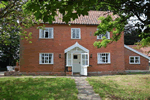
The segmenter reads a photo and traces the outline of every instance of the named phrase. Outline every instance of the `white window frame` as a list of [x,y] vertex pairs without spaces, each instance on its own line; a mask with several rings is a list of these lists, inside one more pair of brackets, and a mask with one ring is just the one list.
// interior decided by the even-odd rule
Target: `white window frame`
[[[54,54],[52,53],[39,53],[39,64],[54,64]],[[42,63],[41,55],[43,54],[52,54],[51,63]],[[45,58],[45,57],[44,56],[44,58]],[[48,58],[49,60],[49,57]]]
[[[81,39],[81,32],[80,28],[71,28],[71,39]],[[72,33],[72,29],[79,29],[79,38],[73,38]]]
[[[140,56],[129,56],[129,64],[140,64]],[[135,57],[138,57],[139,59],[139,63],[135,63]],[[133,57],[134,57],[134,62],[132,62],[134,63],[130,62],[130,58]]]
[[[45,38],[45,34],[44,33],[44,38],[41,36],[42,32],[41,34],[42,29],[39,29],[39,38],[42,39],[54,39],[54,28],[50,27],[45,27],[45,29],[49,29],[47,30],[52,29],[52,37],[47,36],[49,37],[47,38]],[[44,31],[45,33],[45,30]]]
[[[66,66],[72,66],[72,55],[73,54],[69,53],[67,53],[67,60],[66,58],[67,65]],[[68,57],[69,54],[70,54],[71,58]],[[69,65],[69,59],[71,62],[70,61],[71,64]]]
[[[108,36],[108,38],[106,39],[110,39],[110,32],[107,31],[106,33]],[[102,34],[98,34],[101,35],[101,38],[99,38],[99,36],[97,36],[97,39],[102,39],[102,37],[105,35]],[[98,29],[97,28],[97,30],[98,30]]]
[[[97,64],[110,64],[111,62],[111,58],[110,60],[111,56],[110,58],[110,53],[106,52],[102,52],[104,53],[97,53]],[[108,62],[100,62],[100,59],[99,61],[100,57],[101,54],[108,54]],[[105,56],[105,58],[106,58],[106,57]]]

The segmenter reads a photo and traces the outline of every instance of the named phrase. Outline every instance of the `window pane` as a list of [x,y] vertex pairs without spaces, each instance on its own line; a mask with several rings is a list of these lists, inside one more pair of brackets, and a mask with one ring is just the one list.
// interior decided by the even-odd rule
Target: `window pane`
[[68,60],[68,65],[71,65],[71,60]]
[[86,59],[88,59],[88,55],[86,53]]
[[76,38],[79,38],[79,29],[76,29]]
[[135,63],[139,63],[139,60],[137,59],[136,58]]
[[42,54],[42,57],[44,57],[44,54]]
[[45,63],[48,63],[48,57],[45,57]]
[[49,56],[49,63],[53,63],[50,61],[52,60],[52,56]]
[[135,57],[135,59],[139,59],[139,57]]
[[44,59],[42,59],[42,63],[44,63]]
[[82,55],[82,59],[85,59],[85,55]]
[[44,30],[42,30],[42,38],[44,38]]
[[105,62],[105,57],[102,57],[102,62]]
[[68,54],[68,59],[71,59],[71,54]]
[[85,60],[82,60],[82,65],[85,65]]
[[134,63],[134,60],[132,59],[129,60],[131,61],[129,62]]
[[105,56],[105,53],[103,53],[102,56]]
[[52,38],[52,29],[49,29],[49,32],[48,37],[51,38]]
[[108,40],[108,33],[106,33],[105,36]]
[[48,54],[45,54],[45,56],[48,56]]
[[99,35],[99,39],[102,39],[102,35],[100,33]]
[[131,60],[134,60],[134,57],[130,57]]
[[45,32],[45,38],[48,38],[48,32]]
[[72,38],[75,38],[75,29],[72,29]]
[[88,60],[86,60],[86,65],[88,65]]

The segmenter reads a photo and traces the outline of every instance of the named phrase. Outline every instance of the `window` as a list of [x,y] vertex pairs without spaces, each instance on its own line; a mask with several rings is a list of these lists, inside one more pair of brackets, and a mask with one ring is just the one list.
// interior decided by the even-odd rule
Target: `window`
[[53,28],[45,28],[44,30],[40,29],[39,30],[39,38],[53,38]]
[[130,56],[129,59],[129,63],[132,64],[140,64],[140,56]]
[[81,38],[80,29],[81,28],[71,28],[71,39],[80,39]]
[[87,58],[89,58],[88,55],[89,54],[83,54],[81,55],[82,57],[82,65],[89,65],[89,59]]
[[78,59],[78,56],[76,55],[74,55],[74,59]]
[[67,53],[67,60],[66,58],[67,65],[65,66],[72,66],[71,57],[71,53]]
[[98,57],[97,55],[98,59],[97,57],[98,61],[98,64],[101,64],[110,63],[110,53],[98,53]]
[[103,35],[104,36],[108,39],[110,39],[110,32],[107,31],[106,34],[99,34],[99,36],[97,36],[97,39],[102,39]]
[[53,53],[40,53],[40,59],[39,63],[42,64],[53,64]]

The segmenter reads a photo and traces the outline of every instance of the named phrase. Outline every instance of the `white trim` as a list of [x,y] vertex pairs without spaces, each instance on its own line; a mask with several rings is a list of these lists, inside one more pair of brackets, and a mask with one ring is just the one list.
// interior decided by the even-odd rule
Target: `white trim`
[[89,50],[82,46],[77,42],[75,44],[71,46],[64,50],[64,53],[66,53],[71,50],[75,48],[76,47],[78,47],[88,53],[89,53]]
[[[54,53],[39,53],[39,64],[54,64]],[[41,55],[42,54],[52,54],[52,59],[51,57],[52,61],[51,59],[52,63],[42,63],[41,60],[42,62]],[[49,57],[48,58],[49,60]]]
[[[129,64],[140,64],[140,56],[129,56]],[[139,57],[139,63],[135,63],[135,57]],[[131,57],[134,57],[134,63],[131,63],[130,60]]]
[[[81,32],[80,28],[71,28],[71,39],[81,39]],[[79,29],[79,38],[72,38],[72,29]]]
[[150,58],[147,56],[141,53],[136,50],[135,50],[132,48],[126,45],[123,46],[128,49],[129,49],[129,50],[134,52],[150,60]]
[[[49,35],[48,38],[47,38],[43,38],[41,37],[41,33],[42,29],[39,29],[39,37],[40,39],[54,39],[54,28],[52,27],[45,27],[44,29],[47,29],[48,29],[48,32],[50,28],[51,30],[52,28],[52,36],[53,37],[49,38]],[[44,33],[44,36],[45,37],[45,36],[46,35]],[[44,32],[45,33],[45,30],[44,31]]]

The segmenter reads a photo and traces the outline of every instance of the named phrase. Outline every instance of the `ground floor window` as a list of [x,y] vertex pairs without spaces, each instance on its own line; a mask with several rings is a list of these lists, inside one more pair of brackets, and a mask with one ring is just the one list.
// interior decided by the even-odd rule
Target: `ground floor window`
[[40,53],[40,59],[39,63],[42,64],[53,64],[53,53]]
[[140,64],[140,56],[130,56],[129,59],[129,64]]
[[103,64],[110,63],[110,53],[98,53],[97,57],[98,63],[99,64]]

